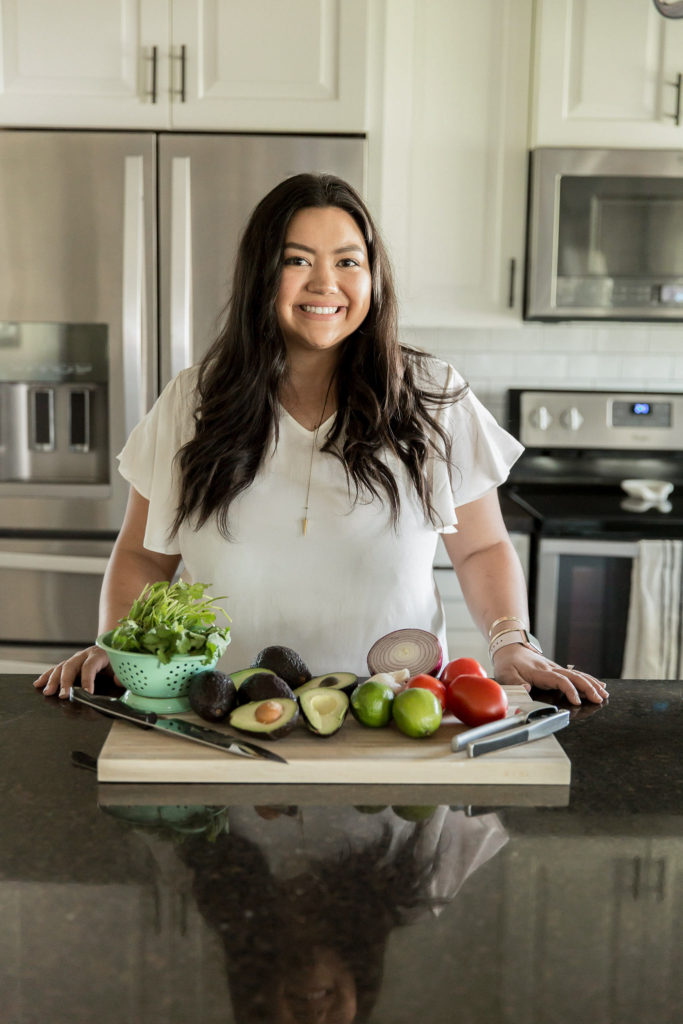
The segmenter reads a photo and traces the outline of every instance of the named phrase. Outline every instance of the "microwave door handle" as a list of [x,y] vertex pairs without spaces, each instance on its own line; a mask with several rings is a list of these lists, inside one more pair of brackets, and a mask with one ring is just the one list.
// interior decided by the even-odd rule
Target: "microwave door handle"
[[143,357],[146,350],[145,242],[144,225],[144,164],[142,155],[125,157],[124,183],[123,264],[123,330],[124,408],[124,418],[126,438],[146,411],[144,399],[147,389],[145,361]]
[[172,377],[192,364],[192,227],[191,204],[191,161],[189,157],[174,157],[171,163],[171,227],[170,260],[170,373]]

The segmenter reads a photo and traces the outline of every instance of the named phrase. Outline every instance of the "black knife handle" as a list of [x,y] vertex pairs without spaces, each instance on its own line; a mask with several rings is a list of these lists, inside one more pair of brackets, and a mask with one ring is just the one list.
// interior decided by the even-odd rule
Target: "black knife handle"
[[126,705],[123,712],[119,698],[91,694],[79,686],[72,686],[69,695],[69,700],[87,705],[101,712],[135,721],[142,725],[150,727],[158,720],[155,712],[143,712]]

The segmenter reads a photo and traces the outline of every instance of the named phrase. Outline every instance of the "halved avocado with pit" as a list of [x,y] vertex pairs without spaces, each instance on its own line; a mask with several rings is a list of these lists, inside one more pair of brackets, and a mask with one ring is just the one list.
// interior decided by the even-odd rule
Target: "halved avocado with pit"
[[326,737],[335,734],[342,726],[349,708],[349,698],[342,690],[321,686],[302,693],[299,698],[299,702],[303,719],[308,729],[318,735]]
[[352,691],[358,681],[358,677],[354,674],[349,672],[337,671],[314,677],[294,690],[295,696],[299,697],[304,693],[312,689],[323,687],[342,691],[348,694]]
[[272,740],[279,739],[291,732],[299,718],[299,710],[297,700],[277,697],[264,700],[254,701],[239,706],[231,712],[229,719],[230,725],[240,731]]

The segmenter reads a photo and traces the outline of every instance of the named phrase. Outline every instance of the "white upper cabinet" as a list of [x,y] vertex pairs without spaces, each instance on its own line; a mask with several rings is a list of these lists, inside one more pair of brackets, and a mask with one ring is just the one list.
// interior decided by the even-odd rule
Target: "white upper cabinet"
[[370,131],[370,199],[379,218],[396,271],[402,323],[417,326],[451,326],[520,322],[526,192],[529,79],[532,0],[389,0],[385,7],[382,101],[376,124]]
[[167,0],[99,0],[95,3],[85,3],[81,0],[0,0],[0,126],[165,128],[169,126],[168,87],[169,16]]
[[0,0],[0,125],[71,127],[291,131],[361,131],[365,129],[367,0],[100,0],[91,3],[75,0]]
[[[179,128],[267,130],[356,132],[365,129],[366,59],[365,53],[367,0],[239,0],[172,0],[174,85],[173,126]],[[180,47],[185,46],[185,96],[179,94],[181,73]]]
[[634,148],[680,148],[683,144],[683,97],[680,90],[683,71],[683,20],[665,19],[650,0],[537,0],[531,146],[588,146]]

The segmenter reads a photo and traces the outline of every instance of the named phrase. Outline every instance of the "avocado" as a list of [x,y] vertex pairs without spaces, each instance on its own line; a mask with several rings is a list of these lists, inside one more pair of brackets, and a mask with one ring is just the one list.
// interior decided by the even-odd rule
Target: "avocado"
[[233,681],[238,690],[244,682],[251,676],[258,672],[276,674],[269,669],[249,667],[244,669],[229,673],[230,677]]
[[300,717],[296,699],[281,698],[271,699],[250,702],[239,706],[231,712],[229,720],[231,726],[240,731],[273,740],[281,738],[291,732]]
[[279,699],[283,698],[295,700],[294,693],[285,681],[272,672],[268,672],[256,670],[244,681],[237,691],[237,705],[274,698]]
[[310,680],[312,674],[298,653],[290,648],[278,645],[274,645],[265,648],[258,653],[252,664],[252,668],[269,669],[281,678],[293,689]]
[[429,820],[437,810],[437,806],[407,805],[394,805],[392,809],[396,815],[407,821],[417,822]]
[[349,698],[342,690],[321,686],[302,693],[299,699],[300,709],[305,723],[309,730],[321,736],[330,736],[337,732],[342,726],[349,708]]
[[358,678],[355,674],[348,672],[334,672],[312,678],[307,682],[297,688],[294,692],[297,697],[308,690],[320,687],[337,689],[349,694],[358,682]]
[[237,690],[232,679],[220,671],[214,669],[201,671],[192,676],[189,686],[188,695],[190,706],[195,713],[206,720],[215,722],[224,719],[235,707],[237,699]]

